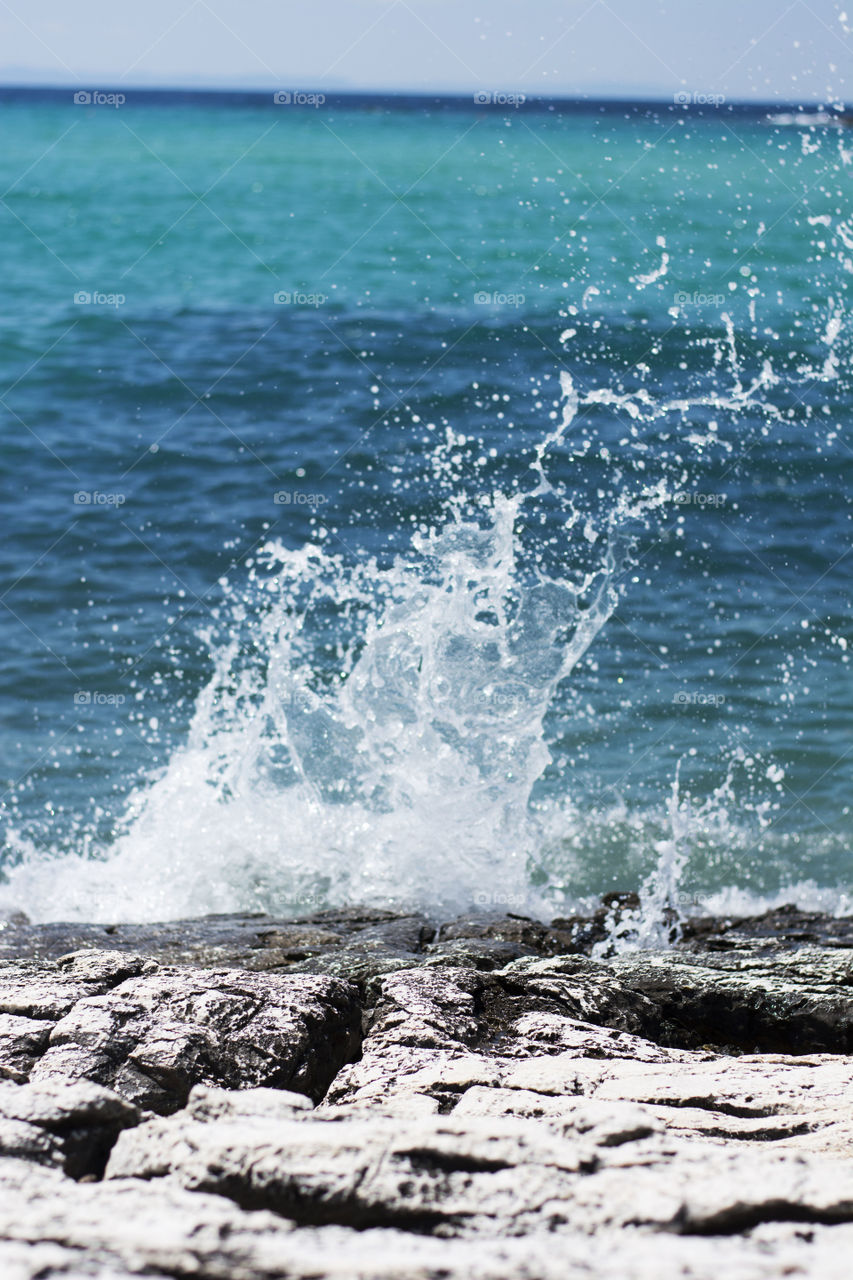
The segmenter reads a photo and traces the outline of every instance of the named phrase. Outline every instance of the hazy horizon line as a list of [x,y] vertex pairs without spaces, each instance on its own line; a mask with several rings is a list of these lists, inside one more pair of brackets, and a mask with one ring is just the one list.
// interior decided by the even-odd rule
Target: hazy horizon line
[[[131,84],[93,77],[75,82],[4,79],[0,71],[0,92],[8,90],[39,93],[76,92],[85,84],[97,92],[115,88],[125,92],[145,94],[180,94],[263,95],[283,91],[319,93],[338,98],[394,98],[466,101],[485,93],[521,98],[526,102],[629,104],[645,103],[660,106],[715,106],[759,108],[817,108],[844,113],[849,105],[813,98],[787,98],[731,97],[710,91],[678,89],[669,92],[643,89],[546,92],[535,90],[493,88],[485,91],[482,87],[464,89],[336,86],[309,81],[283,80],[275,82],[237,84],[169,82]],[[678,95],[687,95],[687,100],[680,99]]]

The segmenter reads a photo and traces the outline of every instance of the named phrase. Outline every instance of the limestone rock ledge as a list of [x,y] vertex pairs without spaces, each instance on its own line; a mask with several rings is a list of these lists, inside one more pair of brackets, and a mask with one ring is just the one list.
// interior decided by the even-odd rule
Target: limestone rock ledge
[[[671,952],[637,953],[596,963],[571,943],[571,931],[512,918],[455,922],[442,930],[417,918],[340,914],[292,926],[251,918],[194,924],[182,955],[176,926],[134,927],[135,946],[100,947],[101,936],[81,937],[73,954],[45,957],[63,926],[44,926],[53,939],[6,930],[0,970],[0,1275],[9,1280],[127,1279],[262,1280],[281,1278],[560,1280],[809,1276],[848,1279],[853,1248],[853,954],[842,926],[798,941],[732,925]],[[263,962],[240,968],[235,951],[257,932],[277,935]],[[284,932],[293,926],[312,939],[313,955],[285,953]]]

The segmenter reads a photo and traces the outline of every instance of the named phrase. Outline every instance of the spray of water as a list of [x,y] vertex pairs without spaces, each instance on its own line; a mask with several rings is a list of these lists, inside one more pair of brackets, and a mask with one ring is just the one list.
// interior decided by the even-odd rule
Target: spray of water
[[384,568],[372,560],[353,565],[318,543],[294,550],[270,541],[250,574],[249,594],[234,599],[222,619],[228,642],[209,637],[216,669],[197,701],[189,735],[159,778],[134,793],[119,840],[99,858],[29,856],[11,869],[3,899],[37,903],[40,918],[163,919],[216,910],[262,909],[294,914],[352,901],[460,912],[488,899],[532,903],[530,885],[539,839],[529,805],[531,790],[550,759],[542,724],[555,692],[593,642],[617,602],[614,578],[627,553],[626,526],[649,502],[623,500],[602,529],[597,564],[579,575],[552,576],[536,563],[521,563],[516,526],[525,504],[554,489],[545,477],[545,455],[572,421],[572,388],[564,384],[567,408],[560,428],[537,451],[532,465],[539,481],[529,494],[495,495],[472,510],[449,510],[441,526],[416,533],[409,552]]
[[670,946],[680,939],[686,914],[680,900],[680,886],[689,851],[689,840],[695,825],[689,804],[680,796],[681,763],[679,761],[667,806],[667,833],[655,843],[656,864],[641,886],[638,907],[626,909],[614,905],[608,925],[608,938],[594,947],[594,955],[601,957],[641,948],[657,948]]

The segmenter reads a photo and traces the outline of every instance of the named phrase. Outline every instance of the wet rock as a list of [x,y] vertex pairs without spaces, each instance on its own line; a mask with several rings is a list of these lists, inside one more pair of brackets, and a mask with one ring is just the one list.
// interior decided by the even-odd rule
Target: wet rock
[[287,972],[321,974],[342,978],[357,985],[362,992],[374,978],[387,974],[391,974],[410,967],[418,967],[421,962],[420,958],[406,953],[399,953],[378,948],[361,949],[337,947],[289,966]]
[[442,943],[459,940],[489,939],[518,946],[525,954],[547,956],[573,953],[579,950],[572,931],[572,922],[567,921],[555,922],[549,927],[534,919],[518,915],[481,912],[475,915],[459,918],[441,925],[436,941]]
[[759,948],[766,952],[778,952],[795,950],[805,946],[827,948],[853,948],[853,917],[834,917],[821,913],[804,911],[790,904],[750,917],[731,917],[727,918],[697,917],[688,920],[683,930],[682,949],[716,951],[750,948]]
[[739,1050],[809,1054],[819,1052],[849,1053],[853,1048],[853,950],[806,948],[769,955],[751,949],[696,954],[687,952],[633,953],[608,962],[619,983],[649,998],[680,1043],[700,1045],[706,1043]]
[[423,964],[432,965],[443,964],[451,966],[473,968],[485,971],[501,968],[515,959],[538,956],[538,952],[531,946],[521,942],[484,937],[480,938],[456,938],[428,945],[424,949]]
[[280,920],[261,914],[234,914],[155,924],[55,924],[33,925],[26,920],[8,921],[0,931],[0,958],[55,960],[67,954],[88,949],[144,955],[165,964],[220,968],[231,967],[255,971],[286,970],[343,950],[363,952],[366,958],[381,952],[396,956],[412,955],[435,934],[435,926],[421,916],[402,917],[397,914],[363,908],[320,912],[302,919]]
[[[0,922],[0,958],[46,960],[84,949],[139,953],[168,964],[255,969],[286,967],[340,947],[367,950],[379,944],[392,953],[418,955],[431,943],[480,938],[514,943],[538,955],[588,954],[592,946],[604,940],[611,925],[640,906],[637,894],[620,892],[605,894],[598,909],[588,915],[554,918],[550,924],[513,913],[482,911],[449,921],[356,907],[322,911],[296,918],[278,919],[259,913],[236,913],[163,923],[131,924],[30,923],[20,912]],[[837,918],[787,905],[752,917],[692,917],[684,923],[681,949],[720,950],[757,946],[767,950],[793,950],[803,945],[853,948],[853,917]]]

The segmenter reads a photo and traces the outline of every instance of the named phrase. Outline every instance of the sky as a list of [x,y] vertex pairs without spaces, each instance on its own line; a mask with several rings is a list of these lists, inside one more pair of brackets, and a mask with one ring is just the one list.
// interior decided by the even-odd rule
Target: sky
[[472,92],[671,98],[675,93],[723,95],[727,100],[841,101],[849,99],[853,48],[853,0],[699,0],[313,0],[95,0],[0,0],[0,83],[72,85],[77,88],[104,89],[136,86]]

